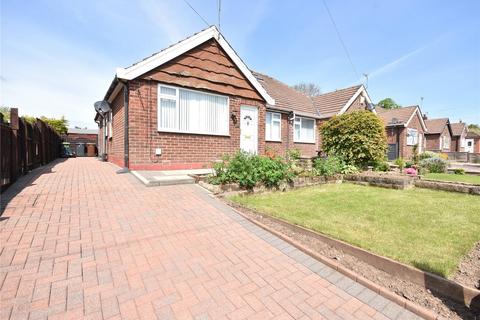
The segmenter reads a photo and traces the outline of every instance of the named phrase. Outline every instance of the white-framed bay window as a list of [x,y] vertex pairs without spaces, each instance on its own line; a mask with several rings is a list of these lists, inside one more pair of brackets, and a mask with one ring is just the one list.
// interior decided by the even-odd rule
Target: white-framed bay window
[[303,117],[295,116],[294,123],[294,142],[307,143],[315,143],[315,119],[307,118]]
[[214,135],[229,135],[229,98],[225,96],[213,94],[166,85],[158,84],[158,130],[160,131]]
[[409,128],[407,128],[407,145],[410,146],[417,145],[419,142],[418,137],[419,139],[418,131],[417,129]]
[[444,150],[448,150],[450,149],[450,145],[451,141],[449,136],[443,136],[443,141],[441,138],[441,148]]
[[281,115],[280,113],[270,112],[266,112],[265,137],[266,141],[281,141]]

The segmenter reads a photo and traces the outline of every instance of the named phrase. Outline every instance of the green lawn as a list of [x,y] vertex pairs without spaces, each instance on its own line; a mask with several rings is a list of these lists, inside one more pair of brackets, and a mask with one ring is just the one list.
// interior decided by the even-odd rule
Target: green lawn
[[474,243],[480,239],[480,197],[471,195],[424,189],[397,190],[357,185],[345,183],[337,185],[327,185],[299,189],[283,193],[267,193],[248,196],[231,196],[231,200],[264,213],[287,220],[292,223],[306,227],[345,241],[371,251],[446,277],[454,271],[461,258],[473,248]]
[[429,179],[445,181],[461,182],[468,183],[476,184],[480,184],[480,175],[472,175],[468,174],[462,175],[457,174],[439,173],[429,173],[425,175],[425,178]]

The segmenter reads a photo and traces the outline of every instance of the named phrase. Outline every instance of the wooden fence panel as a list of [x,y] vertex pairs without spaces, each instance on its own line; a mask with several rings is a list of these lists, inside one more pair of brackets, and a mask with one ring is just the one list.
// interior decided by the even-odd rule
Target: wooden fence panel
[[27,122],[23,119],[18,117],[18,110],[15,108],[11,108],[11,123],[4,122],[3,118],[0,114],[0,190],[3,190],[18,179],[18,177],[37,167],[47,164],[60,156],[60,147],[62,140],[61,136],[51,127],[38,118],[33,124]]

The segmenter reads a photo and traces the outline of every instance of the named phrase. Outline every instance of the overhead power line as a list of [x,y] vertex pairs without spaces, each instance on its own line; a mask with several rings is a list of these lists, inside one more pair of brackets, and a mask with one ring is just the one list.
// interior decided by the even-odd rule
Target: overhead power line
[[210,24],[200,15],[190,3],[186,0],[183,1],[197,14],[197,16],[208,26],[210,26]]
[[340,42],[344,50],[346,55],[355,74],[358,79],[359,77],[359,75],[352,60],[348,50],[342,38],[335,21],[332,15],[326,2],[326,0],[323,0],[323,3],[331,21],[333,25]]

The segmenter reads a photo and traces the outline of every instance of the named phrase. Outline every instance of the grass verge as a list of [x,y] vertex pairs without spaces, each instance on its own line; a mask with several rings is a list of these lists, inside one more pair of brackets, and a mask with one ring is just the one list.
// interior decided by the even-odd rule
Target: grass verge
[[444,181],[459,182],[475,184],[480,184],[480,175],[473,175],[469,174],[461,175],[457,174],[441,173],[429,173],[425,175],[425,178],[435,180]]

